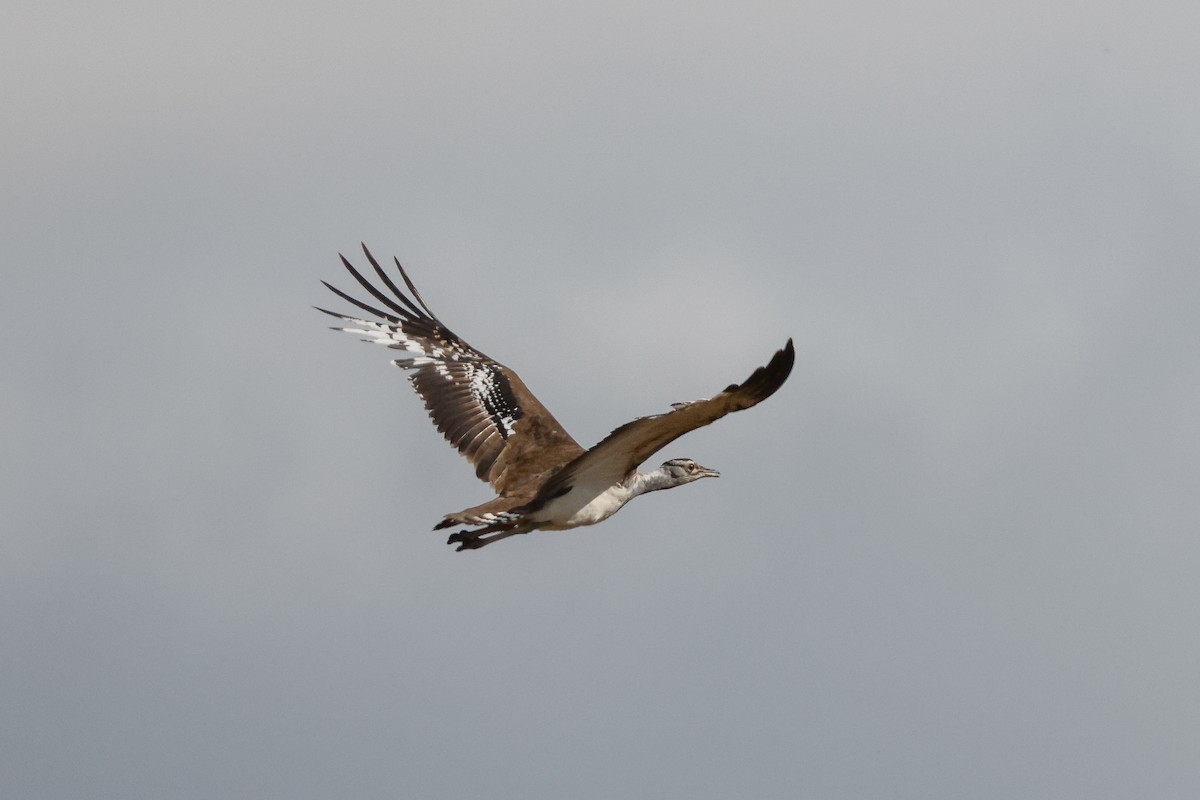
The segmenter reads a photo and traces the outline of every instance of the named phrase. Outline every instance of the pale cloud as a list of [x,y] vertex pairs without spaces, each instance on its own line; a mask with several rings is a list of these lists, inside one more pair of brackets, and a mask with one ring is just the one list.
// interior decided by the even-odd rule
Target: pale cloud
[[[6,251],[3,512],[0,698],[7,720],[0,764],[12,796],[554,796],[1194,796],[1198,790],[1192,618],[1197,603],[1194,416],[1200,115],[1193,96],[1200,74],[1187,4],[1009,5],[987,9],[926,1],[917,5],[613,4],[584,9],[541,3],[162,6],[26,4],[0,34],[0,64],[13,79],[1,131]],[[514,366],[579,439],[591,443],[628,418],[720,390],[795,337],[797,370],[776,398],[677,443],[723,471],[722,481],[644,500],[593,531],[532,535],[476,554],[453,554],[429,528],[445,513],[489,496],[434,430],[387,353],[331,332],[313,306],[334,304],[317,279],[345,285],[335,256],[364,241],[381,257],[400,256],[436,313],[476,346]]]

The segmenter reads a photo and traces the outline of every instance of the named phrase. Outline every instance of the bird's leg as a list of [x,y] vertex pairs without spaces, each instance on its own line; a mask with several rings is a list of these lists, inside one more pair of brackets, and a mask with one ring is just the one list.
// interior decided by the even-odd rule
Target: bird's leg
[[468,530],[462,530],[451,534],[450,534],[447,540],[447,544],[462,543],[478,538],[481,533]]
[[492,543],[514,535],[526,533],[527,531],[516,529],[509,529],[485,538],[481,537],[477,534],[473,534],[468,538],[462,539],[456,551],[460,551],[468,549],[478,549]]
[[494,523],[475,530],[463,530],[450,534],[447,540],[447,544],[460,544],[459,550],[468,549],[475,549],[484,545],[486,541],[479,543],[480,537],[487,534],[512,526],[501,523]]
[[[459,544],[457,551],[480,548],[489,544],[519,533],[526,533],[511,522],[495,523],[474,531],[463,530],[450,534],[447,540],[447,544]],[[485,538],[486,534],[495,534]]]

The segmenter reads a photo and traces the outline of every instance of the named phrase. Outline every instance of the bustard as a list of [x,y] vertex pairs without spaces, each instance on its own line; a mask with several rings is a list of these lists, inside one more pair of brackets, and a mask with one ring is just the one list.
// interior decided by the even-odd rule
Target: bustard
[[638,494],[679,486],[720,473],[686,458],[672,458],[648,473],[636,470],[643,461],[682,435],[731,413],[751,407],[773,394],[789,376],[795,359],[792,340],[740,384],[732,384],[710,399],[674,404],[669,412],[636,419],[619,427],[588,451],[579,445],[529,390],[515,372],[466,343],[435,317],[398,261],[393,260],[410,295],[401,291],[363,244],[365,256],[388,294],[366,279],[344,256],[339,256],[346,270],[383,308],[367,305],[322,280],[331,292],[378,319],[368,320],[317,308],[353,326],[333,329],[364,335],[365,340],[414,354],[391,362],[411,372],[410,379],[440,433],[474,465],[477,477],[490,484],[498,496],[491,501],[443,517],[434,530],[461,525],[467,528],[451,534],[446,543],[458,545],[457,550],[476,549],[507,537],[536,530],[564,530],[605,521]]

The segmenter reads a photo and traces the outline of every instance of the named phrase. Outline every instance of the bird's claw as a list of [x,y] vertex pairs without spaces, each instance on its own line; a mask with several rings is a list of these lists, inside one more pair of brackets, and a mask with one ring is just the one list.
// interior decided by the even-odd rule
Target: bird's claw
[[457,543],[460,545],[456,548],[456,552],[468,549],[475,549],[480,546],[478,536],[464,530],[448,535],[447,544],[453,544]]

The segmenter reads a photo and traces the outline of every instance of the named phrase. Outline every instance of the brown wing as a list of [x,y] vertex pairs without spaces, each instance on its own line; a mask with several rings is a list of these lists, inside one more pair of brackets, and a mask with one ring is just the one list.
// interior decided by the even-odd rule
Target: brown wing
[[[364,340],[416,354],[412,357],[393,360],[394,364],[412,372],[409,377],[440,433],[475,466],[477,477],[489,483],[500,496],[528,496],[544,477],[581,454],[584,449],[569,435],[513,371],[464,342],[434,316],[399,263],[394,262],[412,298],[399,289],[364,245],[364,253],[388,293],[375,286],[341,256],[342,264],[355,279],[386,311],[366,304],[324,282],[326,288],[381,321],[366,320],[318,308],[325,313],[358,326],[334,329],[364,335]],[[511,467],[520,463],[520,471]]]
[[789,339],[785,347],[775,353],[768,364],[755,370],[743,383],[731,385],[713,398],[677,404],[671,412],[636,419],[617,428],[599,443],[564,467],[539,493],[534,505],[560,494],[573,484],[581,482],[591,486],[614,484],[622,480],[650,456],[687,432],[709,424],[730,413],[750,408],[764,400],[779,389],[791,373],[795,357],[793,341]]

